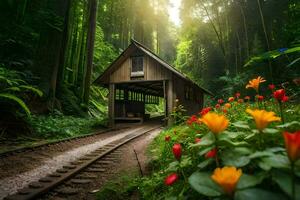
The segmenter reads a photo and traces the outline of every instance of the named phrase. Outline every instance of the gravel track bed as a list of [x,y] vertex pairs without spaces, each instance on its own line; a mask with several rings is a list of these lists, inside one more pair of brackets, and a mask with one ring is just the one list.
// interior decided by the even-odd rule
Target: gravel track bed
[[[42,197],[38,200],[60,200],[64,199],[73,200],[96,200],[96,192],[108,181],[118,178],[120,174],[127,174],[130,176],[140,175],[140,171],[137,159],[135,153],[136,152],[139,161],[143,172],[146,172],[147,165],[148,159],[146,155],[146,148],[153,138],[159,134],[161,130],[156,129],[130,142],[119,148],[111,154],[105,156],[104,160],[110,160],[109,164],[102,165],[98,163],[94,164],[100,167],[105,170],[103,172],[93,173],[86,171],[79,174],[62,185],[54,189],[55,190]],[[85,180],[91,180],[87,183],[78,184],[73,182],[78,179]],[[136,197],[132,199],[139,199]]]

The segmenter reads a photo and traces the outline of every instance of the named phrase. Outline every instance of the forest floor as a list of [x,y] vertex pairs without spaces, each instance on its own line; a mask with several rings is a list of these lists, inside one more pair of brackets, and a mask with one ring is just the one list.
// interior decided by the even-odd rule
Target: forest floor
[[[15,154],[7,157],[0,158],[0,199],[7,195],[8,193],[12,193],[25,186],[30,182],[35,181],[44,176],[50,172],[59,168],[67,162],[74,160],[78,156],[83,155],[90,151],[93,147],[98,142],[97,146],[102,145],[124,135],[129,134],[134,130],[138,130],[139,126],[134,128],[126,129],[126,128],[120,131],[115,131],[71,141],[49,146],[44,146],[37,150]],[[122,153],[120,159],[115,167],[110,167],[109,169],[108,176],[103,176],[98,180],[94,182],[97,183],[101,182],[101,184],[96,184],[94,189],[97,189],[111,177],[117,173],[124,171],[129,172],[129,174],[139,174],[139,167],[135,153],[135,151],[143,171],[146,169],[146,162],[147,158],[145,152],[147,145],[159,131],[155,131],[138,138],[121,148]]]

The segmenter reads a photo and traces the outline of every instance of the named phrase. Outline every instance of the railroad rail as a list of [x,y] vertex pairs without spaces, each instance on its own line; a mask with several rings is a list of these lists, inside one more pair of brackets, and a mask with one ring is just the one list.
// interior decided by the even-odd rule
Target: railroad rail
[[37,150],[38,148],[42,148],[42,147],[54,145],[77,140],[89,137],[94,136],[112,131],[126,129],[130,127],[123,127],[121,128],[109,128],[102,130],[96,131],[88,134],[82,135],[77,136],[73,137],[66,138],[54,141],[48,142],[43,143],[31,146],[17,148],[12,150],[5,151],[0,153],[0,158],[2,157],[6,157],[14,154],[26,152]]
[[100,172],[104,171],[99,165],[99,163],[104,163],[108,161],[102,160],[106,156],[115,152],[118,148],[131,141],[145,134],[157,129],[161,129],[162,125],[148,125],[142,129],[129,134],[123,137],[103,146],[88,154],[82,157],[77,160],[70,163],[57,170],[55,173],[50,174],[36,182],[30,183],[27,187],[20,190],[15,194],[6,197],[3,199],[10,200],[27,200],[36,199],[41,196],[46,194],[65,182],[79,174],[84,173],[86,169],[90,172]]

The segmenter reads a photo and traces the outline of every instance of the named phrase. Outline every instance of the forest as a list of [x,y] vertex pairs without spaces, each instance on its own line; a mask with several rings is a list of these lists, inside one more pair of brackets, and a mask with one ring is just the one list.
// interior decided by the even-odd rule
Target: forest
[[[256,199],[255,190],[233,196],[232,188],[224,192],[208,179],[207,174],[195,171],[197,167],[204,171],[213,165],[219,167],[219,161],[231,166],[242,167],[250,174],[258,168],[260,175],[246,177],[239,188],[245,188],[260,185],[257,195],[273,195],[263,191],[281,188],[279,197],[290,199],[300,199],[300,194],[284,186],[283,174],[288,172],[278,172],[276,176],[268,174],[271,167],[288,169],[282,154],[278,158],[282,165],[274,165],[273,154],[282,153],[283,139],[276,134],[278,148],[267,152],[263,150],[272,146],[274,139],[270,142],[264,137],[255,144],[260,151],[249,159],[246,155],[254,154],[245,143],[253,139],[246,136],[243,141],[238,140],[240,132],[257,134],[247,123],[258,114],[249,110],[249,107],[273,111],[281,118],[282,124],[267,130],[268,134],[272,135],[283,129],[299,133],[300,91],[300,0],[294,0],[55,0],[0,0],[0,136],[1,152],[46,141],[53,141],[91,133],[96,130],[108,127],[108,106],[109,90],[93,83],[134,40],[142,44],[195,83],[213,94],[205,96],[204,109],[192,116],[185,116],[183,107],[176,107],[171,115],[175,120],[175,124],[163,132],[149,148],[154,151],[153,155],[161,160],[153,160],[154,171],[150,177],[137,180],[130,185],[136,189],[138,184],[141,188],[141,199],[196,199],[200,197],[204,199]],[[214,111],[226,114],[234,123],[230,127],[233,136],[221,138],[224,142],[217,143],[216,134],[205,114]],[[292,184],[298,190],[299,168],[296,161],[299,157],[300,147],[298,137],[296,158],[290,156],[293,177]],[[164,113],[164,104],[146,106],[146,112],[158,115]],[[234,146],[240,157],[235,162],[231,157],[234,152],[225,151],[228,146]],[[195,136],[205,141],[204,147],[194,142]],[[160,189],[167,172],[178,172],[172,177],[168,177]],[[181,160],[181,151],[184,147],[190,151]],[[212,149],[221,148],[222,152],[210,152],[214,155],[207,155]],[[152,191],[160,191],[164,196],[155,195],[151,197]],[[263,185],[269,180],[274,182],[270,187]],[[196,155],[206,156],[206,160],[199,160]],[[174,187],[170,188],[180,177],[184,177]],[[284,94],[275,93],[277,89],[284,89]],[[209,185],[197,180],[202,178],[210,183]],[[217,159],[222,153],[226,154],[223,159]],[[101,195],[112,195],[105,190]],[[273,118],[266,124],[279,120]],[[221,128],[217,132],[223,132],[227,127]],[[262,133],[265,127],[257,130]],[[173,148],[179,143],[183,146]],[[265,158],[259,161],[252,159]],[[248,116],[243,113],[247,109]],[[210,135],[202,135],[209,131]],[[160,173],[161,168],[167,169]]]

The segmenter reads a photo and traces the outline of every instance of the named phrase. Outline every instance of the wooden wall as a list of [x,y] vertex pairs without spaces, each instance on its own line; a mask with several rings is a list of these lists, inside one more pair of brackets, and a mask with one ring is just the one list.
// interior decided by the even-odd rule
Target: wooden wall
[[[164,67],[162,66],[156,61],[152,58],[146,55],[144,55],[144,61],[143,59],[144,67],[144,77],[138,79],[141,80],[154,80],[152,81],[159,80],[171,80],[172,74],[172,72],[168,70]],[[122,66],[118,67],[113,71],[112,72],[110,76],[110,83],[127,82],[131,80],[132,80],[131,75],[131,59],[130,57],[124,61],[121,65]]]
[[[188,82],[183,80],[183,79],[176,77],[175,76],[173,80],[174,86],[174,93],[175,97],[174,98],[179,100],[179,104],[183,105],[184,107],[187,111],[187,115],[192,115],[197,113],[202,109],[203,105],[203,91],[199,90],[195,87],[194,87]],[[185,86],[187,86],[187,85],[193,88],[193,94],[194,94],[191,100],[187,100],[185,97]]]

